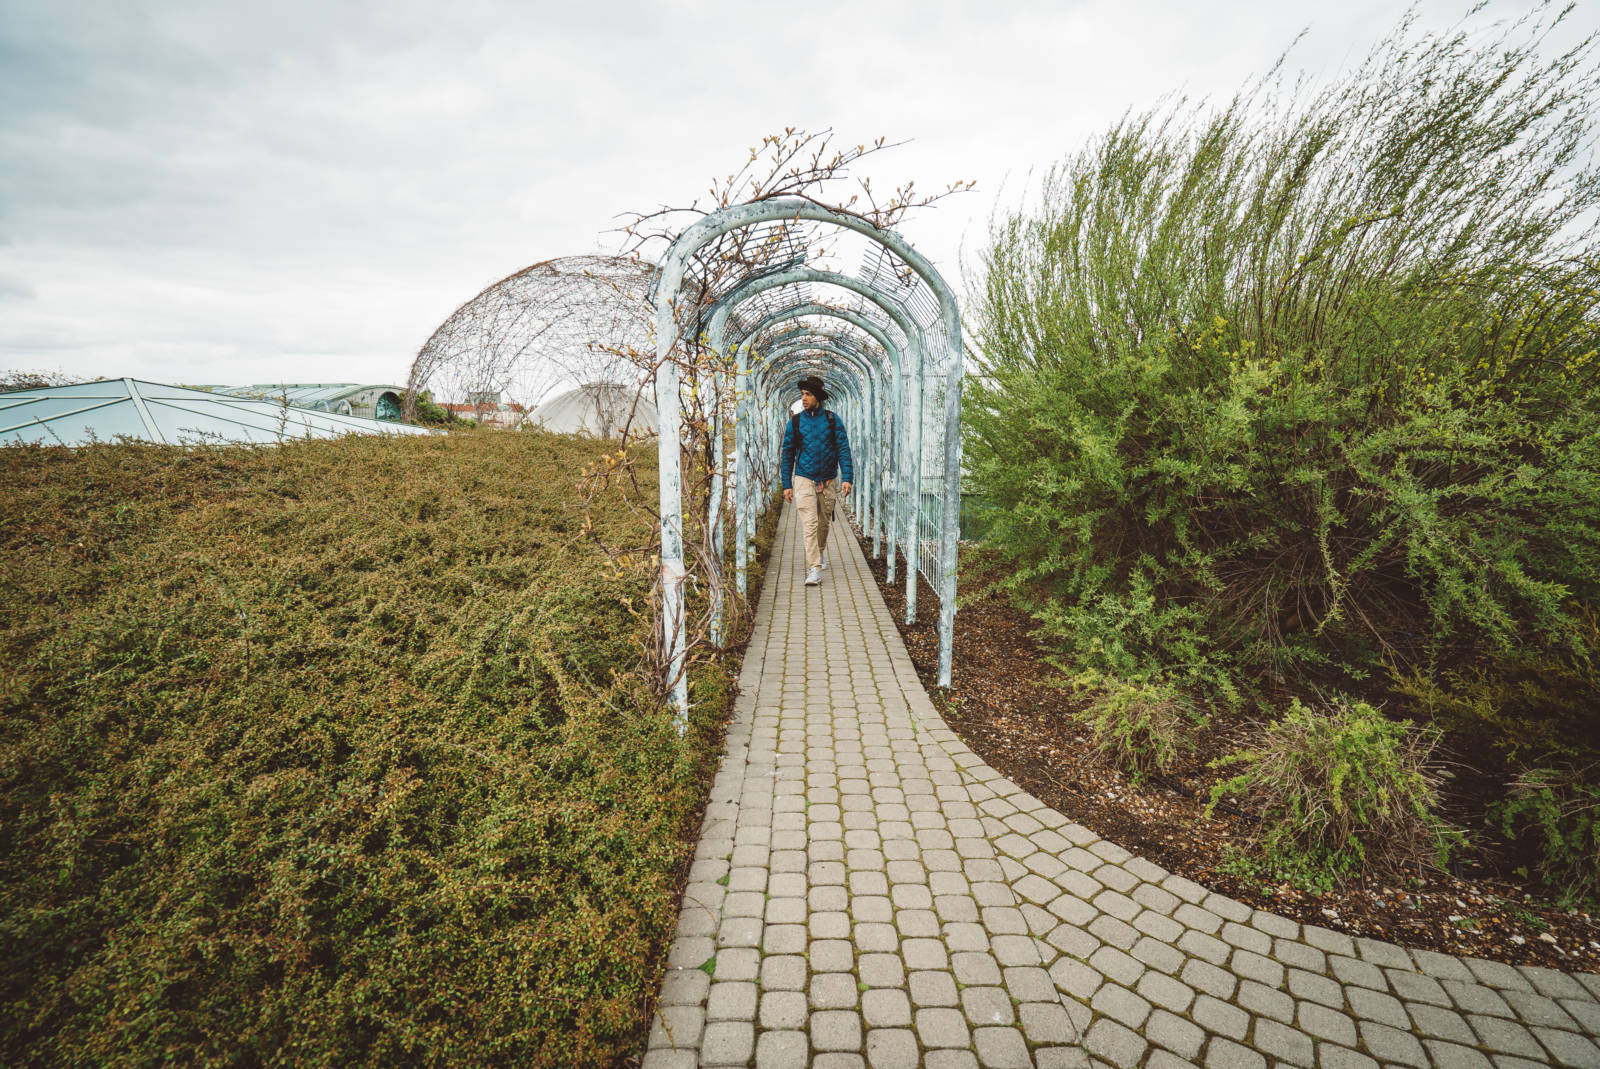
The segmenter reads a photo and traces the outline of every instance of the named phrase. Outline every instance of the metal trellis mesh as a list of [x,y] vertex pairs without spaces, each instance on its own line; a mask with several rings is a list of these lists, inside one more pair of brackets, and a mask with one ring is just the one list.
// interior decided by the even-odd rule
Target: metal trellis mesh
[[438,327],[417,354],[408,379],[407,407],[414,413],[416,395],[426,389],[442,402],[457,402],[514,414],[513,424],[527,417],[539,403],[560,389],[618,385],[635,394],[646,377],[639,354],[649,357],[652,317],[648,296],[658,272],[654,265],[629,258],[587,255],[552,259],[529,266],[489,286],[459,308]]

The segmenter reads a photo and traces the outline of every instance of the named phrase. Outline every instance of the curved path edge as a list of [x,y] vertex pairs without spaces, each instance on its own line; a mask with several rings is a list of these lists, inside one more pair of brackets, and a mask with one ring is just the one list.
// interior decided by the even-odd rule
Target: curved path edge
[[1151,1067],[1355,1069],[1384,1066],[1514,1069],[1537,1065],[1600,1067],[1600,976],[1448,956],[1350,936],[1249,907],[1130,854],[1035,799],[985,763],[949,729],[927,696],[854,538],[833,539],[833,561],[820,587],[807,588],[796,514],[787,506],[746,653],[722,762],[712,788],[645,1054],[644,1069],[688,1069],[699,1066],[815,1067]]

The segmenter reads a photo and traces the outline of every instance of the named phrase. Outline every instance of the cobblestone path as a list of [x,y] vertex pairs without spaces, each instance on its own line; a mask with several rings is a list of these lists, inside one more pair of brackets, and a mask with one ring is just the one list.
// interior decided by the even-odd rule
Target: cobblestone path
[[688,1069],[695,1066],[819,1067],[1150,1067],[1358,1069],[1381,1066],[1516,1069],[1537,1065],[1600,1067],[1600,978],[1406,950],[1257,911],[1129,854],[1034,799],[986,765],[947,728],[927,697],[855,541],[841,528],[821,587],[806,589],[801,541],[792,507],[786,508],[743,668],[725,754],[711,794],[645,1058],[644,1069]]

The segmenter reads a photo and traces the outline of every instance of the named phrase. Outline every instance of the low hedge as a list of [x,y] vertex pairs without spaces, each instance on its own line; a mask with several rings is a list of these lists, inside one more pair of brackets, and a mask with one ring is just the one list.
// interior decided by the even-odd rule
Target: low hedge
[[[0,1062],[10,1065],[605,1065],[637,1052],[675,914],[677,879],[702,797],[714,709],[700,709],[687,745],[628,673],[646,639],[644,579],[611,574],[585,532],[576,475],[603,447],[540,433],[474,433],[426,439],[345,438],[266,449],[173,449],[129,444],[0,450],[0,545],[7,609],[0,628],[0,940],[8,948],[0,989]],[[601,501],[593,517],[600,538],[626,543],[631,515],[621,501]],[[726,679],[710,668],[697,683],[726,701]]]

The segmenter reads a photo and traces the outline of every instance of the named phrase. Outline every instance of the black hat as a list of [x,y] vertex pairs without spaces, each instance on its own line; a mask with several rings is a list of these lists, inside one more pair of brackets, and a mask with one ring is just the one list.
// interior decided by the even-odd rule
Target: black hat
[[829,395],[819,377],[814,375],[803,379],[797,383],[799,389],[812,393],[820,402],[828,399]]

